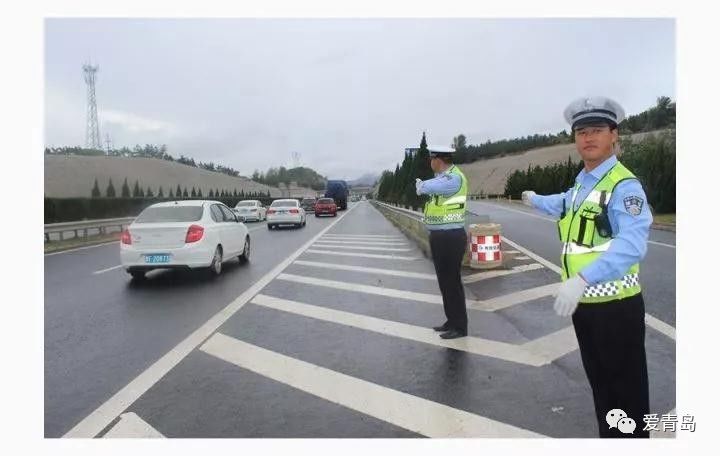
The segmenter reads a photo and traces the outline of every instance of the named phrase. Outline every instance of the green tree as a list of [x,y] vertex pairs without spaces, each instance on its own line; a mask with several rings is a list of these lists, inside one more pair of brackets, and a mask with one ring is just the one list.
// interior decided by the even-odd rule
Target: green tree
[[160,186],[158,190],[158,197],[160,198],[164,198],[163,190],[161,186]]
[[106,197],[111,198],[117,197],[116,196],[116,192],[112,182],[112,180],[110,177],[109,181],[108,186],[106,190]]
[[201,188],[198,188],[197,195],[198,197],[202,198],[203,196]]
[[93,198],[97,198],[101,196],[101,192],[100,191],[98,181],[96,177],[94,183],[91,193],[91,197]]
[[176,189],[175,196],[177,198],[183,197],[182,196],[182,191],[180,185],[178,184]]
[[141,197],[141,191],[138,180],[136,180],[133,190],[132,195],[133,198]]
[[182,198],[183,196],[183,198],[187,198],[189,197],[188,192],[186,188],[183,188]]
[[192,198],[196,198],[197,196],[196,191],[194,186],[193,185],[190,195]]
[[153,198],[154,196],[154,195],[150,187],[148,187],[146,192],[145,193],[145,197],[149,198]]
[[127,182],[127,178],[125,178],[125,179],[122,186],[121,193],[121,197],[125,198],[129,198],[131,196],[130,194],[130,190],[129,186]]

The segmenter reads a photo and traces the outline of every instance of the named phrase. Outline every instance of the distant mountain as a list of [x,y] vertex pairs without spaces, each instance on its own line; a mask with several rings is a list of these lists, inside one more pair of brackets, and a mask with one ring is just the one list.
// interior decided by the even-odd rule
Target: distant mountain
[[371,173],[367,173],[356,179],[347,181],[351,187],[360,186],[374,186],[379,179],[380,175]]

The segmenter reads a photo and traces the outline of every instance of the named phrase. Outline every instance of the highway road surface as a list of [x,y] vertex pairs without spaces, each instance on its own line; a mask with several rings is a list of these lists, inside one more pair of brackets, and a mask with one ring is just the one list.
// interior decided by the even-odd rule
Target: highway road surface
[[[597,435],[590,390],[583,371],[570,320],[553,314],[551,293],[559,279],[556,271],[559,248],[554,223],[512,206],[473,202],[470,208],[502,223],[508,262],[506,271],[467,271],[466,284],[470,323],[470,337],[444,342],[429,328],[445,321],[431,261],[369,202],[358,202],[335,218],[309,218],[305,228],[268,231],[264,223],[250,223],[253,252],[249,264],[229,263],[215,280],[204,274],[175,271],[153,271],[145,282],[133,282],[120,266],[117,243],[45,256],[45,437],[324,437],[593,437]],[[647,338],[652,413],[666,413],[675,408],[674,271],[674,234],[656,232],[641,274],[649,316]]]

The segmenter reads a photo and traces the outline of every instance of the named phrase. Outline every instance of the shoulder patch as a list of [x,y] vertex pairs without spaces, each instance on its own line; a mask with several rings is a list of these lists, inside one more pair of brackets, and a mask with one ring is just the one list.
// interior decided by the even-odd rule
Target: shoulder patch
[[642,210],[644,204],[644,200],[637,196],[629,196],[625,198],[624,197],[623,202],[626,210],[630,215],[636,216],[640,214]]

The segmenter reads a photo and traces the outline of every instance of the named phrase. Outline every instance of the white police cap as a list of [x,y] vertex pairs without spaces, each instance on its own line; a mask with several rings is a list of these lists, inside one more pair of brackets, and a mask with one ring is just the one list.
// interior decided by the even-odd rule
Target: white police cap
[[570,124],[572,130],[579,126],[601,122],[610,124],[615,127],[625,118],[625,114],[624,110],[620,104],[609,98],[597,96],[595,97],[586,97],[577,99],[568,105],[564,112],[565,120]]
[[437,154],[452,154],[456,152],[453,148],[445,146],[428,146],[428,151],[430,155]]

